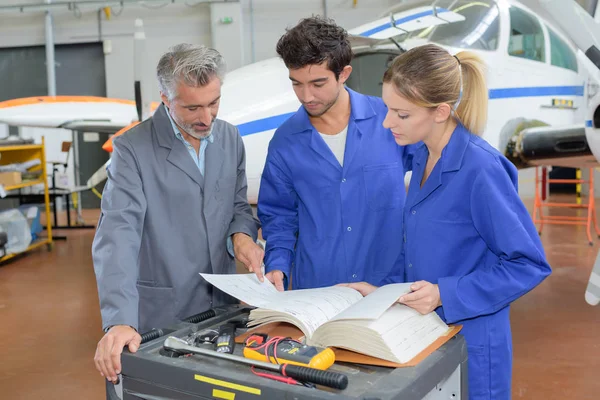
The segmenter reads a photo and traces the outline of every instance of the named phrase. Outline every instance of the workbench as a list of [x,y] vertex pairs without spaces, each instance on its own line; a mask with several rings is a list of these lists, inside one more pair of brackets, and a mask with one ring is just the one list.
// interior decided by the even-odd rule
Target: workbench
[[[120,384],[115,388],[122,400],[145,399],[211,399],[215,398],[240,400],[265,398],[270,399],[398,399],[440,399],[467,400],[467,351],[464,337],[459,334],[414,367],[391,368],[342,363],[336,363],[328,370],[347,374],[349,383],[345,391],[321,387],[311,388],[279,382],[254,375],[247,365],[200,355],[191,355],[173,358],[160,354],[165,339],[170,336],[181,338],[208,328],[215,328],[248,312],[250,308],[239,306],[228,306],[213,309],[204,321],[197,323],[183,322],[157,332],[155,336],[161,336],[142,344],[136,354],[124,349],[122,356],[122,372]],[[243,345],[237,344],[233,354],[242,355]]]

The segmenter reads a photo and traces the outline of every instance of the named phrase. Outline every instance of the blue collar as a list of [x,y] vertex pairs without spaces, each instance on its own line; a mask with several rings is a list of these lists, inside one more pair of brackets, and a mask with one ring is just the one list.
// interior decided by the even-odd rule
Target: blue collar
[[[471,134],[462,124],[458,124],[453,133],[448,143],[444,148],[440,157],[441,171],[444,172],[456,171],[460,169],[468,143],[469,143]],[[421,143],[416,151],[415,162],[419,164],[426,162],[428,155],[428,151],[425,144]]]
[[[350,99],[351,111],[350,120],[361,120],[368,119],[376,115],[368,96],[356,92],[349,88],[345,87],[344,89],[349,93]],[[291,133],[299,133],[312,130],[313,127],[310,121],[309,116],[304,107],[301,105],[297,112],[289,119],[290,123]]]

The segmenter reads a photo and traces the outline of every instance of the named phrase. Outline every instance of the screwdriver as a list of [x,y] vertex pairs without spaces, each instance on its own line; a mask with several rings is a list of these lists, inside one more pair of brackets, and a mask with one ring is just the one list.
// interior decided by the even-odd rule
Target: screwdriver
[[219,358],[253,366],[270,371],[278,372],[284,376],[292,378],[297,380],[316,384],[342,390],[346,388],[348,384],[348,377],[343,374],[331,371],[324,371],[301,366],[286,364],[274,364],[250,359],[231,354],[218,352],[199,348],[188,345],[184,340],[171,336],[165,340],[164,345],[166,349],[183,353],[190,353]]

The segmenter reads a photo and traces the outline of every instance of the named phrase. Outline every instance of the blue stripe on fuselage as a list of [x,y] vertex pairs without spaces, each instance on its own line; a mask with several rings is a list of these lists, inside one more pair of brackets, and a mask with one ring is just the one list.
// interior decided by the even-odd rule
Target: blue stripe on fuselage
[[[551,86],[547,87],[531,87],[513,88],[489,89],[489,99],[504,99],[530,97],[555,96],[584,96],[584,86]],[[285,121],[295,113],[292,112],[252,121],[238,125],[238,129],[241,136],[245,136],[278,128]]]
[[277,128],[290,117],[294,114],[294,112],[290,113],[282,114],[241,124],[237,126],[241,136],[249,135],[260,132],[271,130]]
[[524,97],[559,96],[557,95],[584,96],[584,86],[549,86],[547,87],[531,87],[513,88],[491,89],[489,91],[489,99],[519,98]]

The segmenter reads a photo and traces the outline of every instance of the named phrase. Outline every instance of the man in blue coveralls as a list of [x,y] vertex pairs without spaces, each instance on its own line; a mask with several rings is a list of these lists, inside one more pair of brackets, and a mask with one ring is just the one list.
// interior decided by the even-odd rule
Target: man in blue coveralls
[[412,165],[412,147],[396,145],[391,131],[381,126],[388,110],[380,98],[362,95],[343,86],[351,73],[352,50],[346,31],[329,20],[318,17],[306,18],[282,36],[277,45],[277,52],[289,70],[289,77],[301,106],[296,113],[277,129],[270,143],[261,182],[258,203],[258,213],[266,242],[265,265],[266,277],[280,290],[284,290],[290,277],[293,290],[328,286],[343,282],[366,282],[377,284],[389,273],[400,254],[402,235],[402,212],[405,199],[404,174]]

